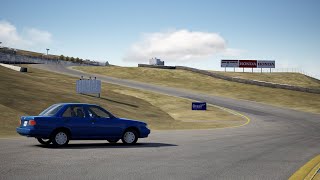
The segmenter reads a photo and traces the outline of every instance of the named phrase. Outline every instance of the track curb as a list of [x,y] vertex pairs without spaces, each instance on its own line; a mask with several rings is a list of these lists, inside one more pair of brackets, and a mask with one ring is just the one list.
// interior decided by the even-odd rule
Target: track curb
[[320,166],[320,154],[318,155],[309,161],[297,170],[289,179],[290,180],[317,180],[315,179],[314,179],[319,172]]

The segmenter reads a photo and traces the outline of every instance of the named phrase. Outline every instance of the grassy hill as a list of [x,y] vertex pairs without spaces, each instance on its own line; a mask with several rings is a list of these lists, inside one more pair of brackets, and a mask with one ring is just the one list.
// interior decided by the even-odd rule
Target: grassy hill
[[0,114],[1,118],[0,129],[0,136],[16,135],[14,127],[18,126],[20,116],[25,115],[36,115],[49,106],[55,103],[66,102],[76,102],[98,104],[106,108],[116,115],[116,116],[142,120],[148,123],[152,129],[184,129],[207,128],[225,127],[243,124],[246,121],[242,118],[209,105],[208,111],[190,111],[191,101],[184,99],[146,92],[109,84],[103,83],[101,99],[93,96],[76,94],[75,89],[75,84],[76,78],[31,68],[28,67],[28,73],[20,73],[0,66]]
[[[307,93],[281,89],[270,88],[227,81],[183,70],[171,70],[150,68],[122,67],[75,67],[76,69],[92,73],[100,74],[119,78],[128,79],[149,83],[172,87],[183,88],[198,92],[215,95],[247,100],[270,104],[309,112],[320,113],[320,95],[318,94]],[[305,80],[298,78],[296,79],[290,78],[292,82],[300,84]],[[313,81],[312,82],[310,86],[319,87],[319,82]],[[283,81],[287,81],[283,74],[274,79],[284,78]],[[280,80],[276,81],[280,83]]]
[[233,77],[237,77],[239,78],[256,80],[261,81],[271,82],[275,83],[292,85],[297,86],[309,88],[320,88],[320,80],[318,80],[311,78],[299,73],[278,72],[270,73],[252,73],[244,72],[246,73],[236,72],[221,72],[213,71],[213,72],[227,76]]
[[[21,50],[20,49],[16,51],[16,54],[21,55],[35,57],[41,58],[42,57],[46,54],[42,53],[40,53],[31,51]],[[57,56],[56,56],[57,58],[59,57]]]

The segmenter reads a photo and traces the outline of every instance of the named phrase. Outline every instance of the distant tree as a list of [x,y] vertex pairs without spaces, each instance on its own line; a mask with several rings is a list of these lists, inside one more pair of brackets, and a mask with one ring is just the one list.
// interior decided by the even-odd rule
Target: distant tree
[[76,58],[72,57],[71,56],[70,61],[74,62],[76,60],[74,59]]
[[105,66],[109,66],[110,65],[108,61],[106,61]]
[[80,59],[78,57],[74,60],[78,63],[80,63]]
[[65,56],[64,55],[60,55],[59,58],[61,60],[65,60]]
[[68,61],[70,61],[70,57],[66,56],[65,60]]

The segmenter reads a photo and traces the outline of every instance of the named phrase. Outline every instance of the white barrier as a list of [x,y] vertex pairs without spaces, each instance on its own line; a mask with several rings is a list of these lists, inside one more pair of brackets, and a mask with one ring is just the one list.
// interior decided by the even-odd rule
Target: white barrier
[[15,66],[1,63],[0,64],[2,66],[16,71],[23,72],[27,72],[27,68],[23,67]]

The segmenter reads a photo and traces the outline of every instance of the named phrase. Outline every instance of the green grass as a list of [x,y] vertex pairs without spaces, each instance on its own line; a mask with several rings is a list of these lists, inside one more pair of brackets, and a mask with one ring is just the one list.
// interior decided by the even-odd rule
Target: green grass
[[[0,115],[1,119],[0,128],[0,136],[7,136],[16,135],[15,128],[18,124],[20,116],[25,115],[36,115],[49,106],[55,103],[68,102],[76,102],[98,104],[109,110],[117,116],[141,120],[146,122],[150,125],[151,129],[191,129],[223,127],[238,125],[244,123],[244,119],[214,107],[210,107],[208,111],[204,112],[199,112],[191,111],[191,102],[185,99],[177,98],[164,95],[149,93],[115,85],[103,83],[101,98],[85,95],[76,94],[75,89],[75,82],[77,78],[70,77],[68,76],[35,69],[28,67],[28,73],[21,73],[0,66]],[[187,111],[190,120],[198,120],[200,121],[186,122],[176,116]],[[167,105],[169,103],[172,107],[169,111]]]
[[198,92],[209,94],[253,101],[280,106],[308,112],[320,113],[320,95],[318,94],[300,92],[288,90],[263,87],[227,81],[183,70],[170,70],[150,68],[122,67],[74,67],[77,69],[92,73],[100,74],[119,78],[128,79],[149,83],[165,86],[181,88],[187,89]]
[[204,129],[208,127],[217,128],[234,126],[238,126],[243,124],[247,121],[244,118],[236,117],[230,113],[223,111],[219,110],[215,107],[210,105],[208,106],[206,111],[191,111],[191,100],[181,98],[177,98],[170,96],[160,94],[156,94],[139,90],[131,89],[126,89],[119,87],[114,89],[114,91],[123,94],[132,96],[143,99],[149,102],[154,106],[161,108],[165,112],[167,112],[170,116],[176,120],[174,124],[171,125],[171,128],[166,127],[169,122],[163,123],[159,123],[158,128],[161,129],[173,129],[178,126],[179,127],[183,127],[187,129],[197,129],[201,128]]
[[298,73],[277,72],[271,73],[252,73],[244,72],[246,73],[236,72],[221,72],[213,71],[213,72],[227,76],[233,77],[237,77],[239,78],[256,80],[270,82],[274,83],[285,84],[303,87],[310,88],[320,88],[320,80],[316,80],[308,77],[302,74]]

